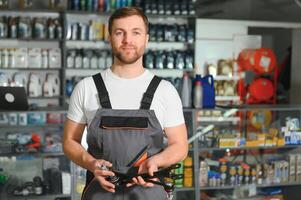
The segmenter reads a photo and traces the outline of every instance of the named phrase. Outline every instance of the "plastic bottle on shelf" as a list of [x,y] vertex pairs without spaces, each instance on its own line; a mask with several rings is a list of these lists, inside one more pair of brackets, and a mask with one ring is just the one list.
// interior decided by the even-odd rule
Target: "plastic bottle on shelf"
[[189,77],[189,74],[188,73],[184,73],[182,80],[181,90],[180,91],[180,95],[182,102],[183,107],[191,107],[191,81]]
[[194,95],[193,101],[194,107],[197,108],[202,108],[203,106],[203,90],[202,85],[200,80],[196,80],[194,86],[194,90],[193,97]]
[[193,185],[193,168],[192,170],[193,161],[191,156],[187,156],[183,162],[184,168],[184,179],[183,183],[184,187],[192,187]]
[[203,187],[208,186],[208,175],[209,167],[207,161],[203,160],[205,161],[201,161],[200,164],[200,171],[199,178],[200,186]]

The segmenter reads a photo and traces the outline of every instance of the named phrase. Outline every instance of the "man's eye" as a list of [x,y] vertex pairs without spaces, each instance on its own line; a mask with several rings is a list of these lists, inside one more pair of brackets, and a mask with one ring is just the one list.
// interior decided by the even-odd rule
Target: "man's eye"
[[140,35],[142,33],[138,32],[134,32],[134,35]]
[[122,32],[116,32],[115,35],[118,36],[122,35]]

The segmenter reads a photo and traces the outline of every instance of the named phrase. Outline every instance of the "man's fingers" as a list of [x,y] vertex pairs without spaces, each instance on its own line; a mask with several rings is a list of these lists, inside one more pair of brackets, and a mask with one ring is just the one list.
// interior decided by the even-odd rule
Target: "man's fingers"
[[158,171],[157,167],[153,165],[148,168],[148,172],[150,176],[154,176],[154,172]]
[[138,176],[137,178],[140,185],[145,185],[146,182],[144,180],[141,176]]
[[134,183],[128,183],[127,182],[126,187],[130,187],[136,184]]
[[112,183],[104,179],[106,178],[103,177],[97,177],[98,181],[99,181],[101,186],[102,186],[102,188],[110,192],[113,192],[114,194],[115,190],[115,185]]

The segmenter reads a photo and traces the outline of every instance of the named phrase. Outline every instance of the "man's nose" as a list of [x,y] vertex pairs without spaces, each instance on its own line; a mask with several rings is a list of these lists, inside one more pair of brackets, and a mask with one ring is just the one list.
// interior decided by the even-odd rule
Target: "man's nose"
[[123,42],[126,43],[131,43],[131,35],[129,33],[125,33],[124,35]]

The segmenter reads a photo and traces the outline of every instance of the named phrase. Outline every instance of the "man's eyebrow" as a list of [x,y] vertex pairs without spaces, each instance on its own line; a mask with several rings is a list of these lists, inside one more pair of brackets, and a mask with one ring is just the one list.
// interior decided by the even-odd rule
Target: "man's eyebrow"
[[[114,31],[120,31],[118,30],[123,31],[126,29],[120,28],[115,28]],[[131,29],[137,31],[137,30],[140,31],[144,31],[142,29],[137,27],[138,28],[135,28]]]
[[140,28],[135,28],[132,30],[137,30],[142,31],[142,29]]

